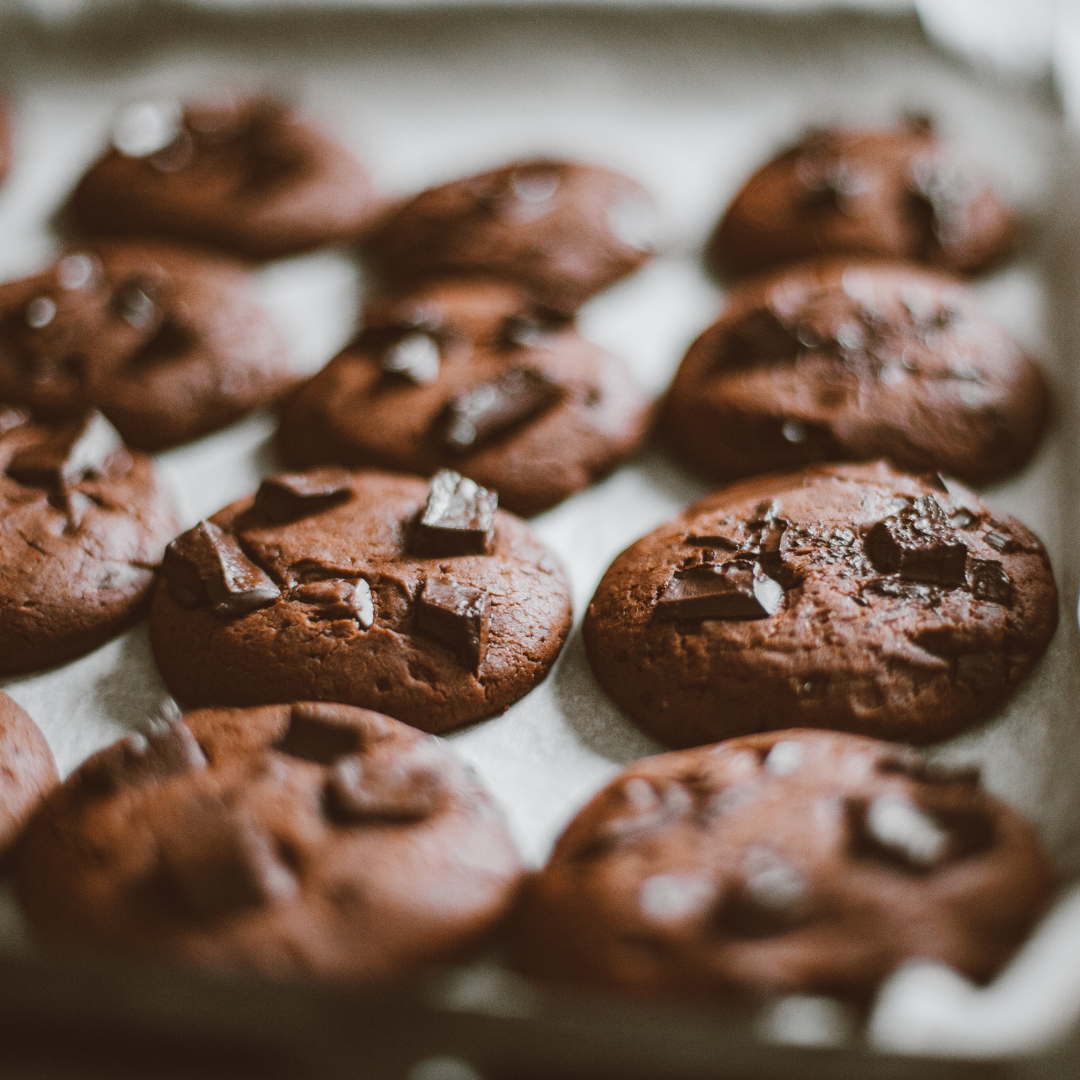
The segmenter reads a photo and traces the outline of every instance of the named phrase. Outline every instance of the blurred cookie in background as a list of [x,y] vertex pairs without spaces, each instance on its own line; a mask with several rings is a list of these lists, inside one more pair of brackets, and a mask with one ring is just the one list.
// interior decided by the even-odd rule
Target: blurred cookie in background
[[29,818],[44,797],[59,784],[59,778],[51,750],[43,734],[26,711],[5,694],[0,693],[0,864],[6,863],[9,852]]
[[255,296],[250,275],[243,265],[223,256],[156,243],[104,242],[73,249],[41,274],[0,285],[0,399],[58,413],[95,406],[103,411],[129,444],[150,452],[166,449],[226,426],[251,411],[275,401],[295,384],[283,337]]
[[547,981],[635,995],[758,1006],[790,994],[831,995],[865,1008],[891,972],[910,960],[940,963],[981,984],[989,981],[1011,957],[1049,904],[1055,879],[1035,831],[1020,815],[980,787],[977,772],[934,766],[908,748],[852,735],[788,729],[635,761],[591,800],[564,831],[545,869],[527,882],[515,927],[517,962],[526,972]]
[[170,722],[158,720],[90,758],[55,792],[32,823],[18,854],[17,893],[32,926],[48,940],[102,945],[215,969],[249,969],[279,977],[305,975],[364,980],[404,978],[434,964],[460,959],[482,941],[504,917],[521,875],[520,861],[503,819],[474,773],[440,742],[384,715],[340,705],[303,703],[244,710],[204,710]]
[[329,462],[387,468],[426,475],[447,466],[498,492],[501,505],[526,517],[546,509],[602,478],[638,451],[650,422],[650,406],[622,361],[582,338],[568,320],[535,302],[518,286],[487,280],[448,280],[373,300],[367,307],[361,336],[285,402],[278,442],[287,463],[300,467]]
[[379,205],[366,170],[344,147],[292,107],[266,97],[223,94],[203,101],[144,101],[121,110],[113,125],[111,146],[82,178],[69,199],[65,215],[76,230],[93,235],[144,235],[207,243],[253,259],[276,258],[354,239]]
[[998,194],[954,148],[937,138],[929,121],[919,118],[893,128],[831,128],[815,131],[754,173],[733,200],[706,246],[706,261],[715,274],[738,276],[825,254],[872,255],[909,259],[965,274],[983,272],[1002,260],[1013,249],[1018,229],[1018,219]]
[[541,303],[565,315],[573,314],[587,299],[638,269],[651,258],[657,230],[657,209],[647,191],[636,181],[610,169],[561,159],[536,158],[514,162],[499,168],[427,190],[388,211],[364,238],[363,251],[378,277],[388,289],[436,277],[485,275],[522,285]]
[[659,427],[663,440],[686,466],[722,481],[825,461],[891,459],[900,468],[915,472],[939,470],[969,483],[983,484],[1018,471],[1033,454],[1047,423],[1048,391],[1040,369],[1004,329],[986,314],[969,288],[947,275],[900,263],[832,259],[783,269],[735,288],[727,297],[721,317],[696,340],[687,353],[661,407]]
[[177,528],[169,497],[147,457],[124,446],[120,436],[101,413],[94,411],[56,419],[37,418],[23,408],[0,404],[0,563],[5,567],[0,586],[0,676],[20,674],[67,662],[105,643],[140,617],[155,582],[155,569]]

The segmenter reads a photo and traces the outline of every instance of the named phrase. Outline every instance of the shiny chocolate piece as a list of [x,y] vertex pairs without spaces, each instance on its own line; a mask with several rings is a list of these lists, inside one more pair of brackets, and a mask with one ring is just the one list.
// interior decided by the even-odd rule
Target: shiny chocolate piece
[[194,736],[182,721],[167,722],[159,720],[142,732],[136,732],[120,740],[87,761],[79,771],[79,793],[88,796],[105,796],[131,785],[153,783],[192,770],[206,767],[206,759]]
[[254,509],[271,523],[280,524],[318,513],[347,501],[351,493],[350,475],[345,469],[329,471],[320,469],[317,473],[293,473],[281,474],[264,479],[256,493]]
[[289,723],[285,732],[274,745],[275,750],[317,764],[330,765],[338,759],[362,753],[364,746],[363,731],[350,721],[348,708],[332,704],[300,703],[292,706]]
[[440,440],[450,449],[464,453],[522,422],[531,419],[556,404],[563,396],[563,388],[538,369],[527,367],[513,367],[496,379],[456,395],[441,413],[437,423]]
[[374,605],[370,585],[364,578],[352,579],[336,579],[303,583],[293,590],[290,598],[318,606],[322,617],[330,619],[354,619],[365,630],[372,626],[374,619]]
[[184,607],[194,607],[208,601],[215,610],[223,614],[238,615],[272,603],[280,597],[280,590],[270,577],[244,553],[235,537],[210,521],[203,521],[174,540],[166,549],[161,571],[174,597]]
[[970,584],[972,595],[977,599],[988,601],[1006,607],[1011,606],[1013,595],[1012,582],[1003,566],[995,561],[972,559],[970,569]]
[[344,824],[370,820],[400,822],[419,821],[431,815],[443,797],[443,785],[437,769],[398,763],[379,766],[359,756],[345,757],[333,766],[324,793],[326,814],[331,820]]
[[74,485],[91,475],[102,473],[115,454],[117,464],[120,460],[119,452],[123,451],[123,442],[118,432],[100,412],[92,411],[74,423],[66,424],[42,442],[23,448],[14,455],[8,465],[7,472],[13,479],[30,486],[64,489]]
[[765,573],[760,563],[738,559],[722,564],[702,564],[677,573],[661,591],[656,604],[656,618],[669,621],[719,619],[744,620],[767,618],[778,613],[783,605],[784,587]]
[[425,385],[434,381],[438,376],[441,364],[441,353],[438,341],[430,334],[420,331],[416,331],[407,335],[385,349],[382,359],[382,367],[386,372],[403,376],[417,385]]
[[459,657],[465,665],[477,672],[483,662],[487,647],[489,626],[489,598],[486,591],[459,584],[447,577],[432,577],[427,579],[416,602],[415,614],[417,631],[445,646]]
[[452,470],[442,469],[432,478],[424,509],[411,531],[410,553],[421,556],[434,557],[489,554],[493,547],[495,538],[494,517],[499,495]]
[[948,586],[965,585],[967,546],[960,540],[937,500],[931,495],[918,497],[895,514],[876,523],[866,536],[865,551],[876,570],[885,573],[899,573],[904,579]]

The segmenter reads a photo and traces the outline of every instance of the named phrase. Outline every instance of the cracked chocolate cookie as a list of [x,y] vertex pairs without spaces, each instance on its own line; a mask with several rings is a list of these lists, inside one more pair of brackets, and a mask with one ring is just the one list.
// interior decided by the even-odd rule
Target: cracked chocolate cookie
[[732,291],[720,319],[705,331],[690,348],[663,403],[659,427],[665,442],[682,462],[713,477],[727,480],[824,461],[890,459],[900,468],[918,472],[937,468],[970,483],[985,483],[1018,470],[1032,454],[1046,425],[1048,393],[1040,370],[1007,333],[983,312],[970,290],[946,275],[891,263],[827,261],[786,269]]
[[253,969],[276,976],[312,974],[348,979],[396,979],[467,953],[501,920],[516,890],[522,867],[501,816],[473,772],[440,742],[379,713],[338,705],[305,703],[241,710],[202,710],[170,722],[159,720],[88,759],[46,803],[19,845],[16,892],[33,927],[47,938],[91,942],[206,967]]
[[131,445],[147,451],[163,450],[223,427],[255,409],[276,400],[295,384],[282,336],[255,297],[246,269],[231,260],[161,245],[111,243],[73,250],[40,275],[0,285],[0,400],[18,402],[55,414],[97,406]]
[[67,205],[67,216],[76,228],[94,235],[148,235],[203,242],[257,259],[275,258],[354,239],[378,205],[366,171],[346,149],[295,110],[269,98],[224,96],[207,102],[149,101],[133,105],[119,113],[113,128],[111,146],[80,180]]
[[434,278],[484,275],[515,283],[527,288],[540,303],[569,316],[592,296],[638,269],[652,256],[658,215],[650,196],[637,182],[612,170],[564,160],[533,158],[427,190],[387,212],[364,238],[364,253],[385,286],[398,287]]
[[750,481],[713,493],[623,552],[606,572],[586,613],[583,635],[593,671],[615,701],[642,727],[671,746],[693,746],[736,735],[796,726],[829,728],[919,744],[941,741],[990,716],[1004,703],[1043,653],[1057,624],[1057,595],[1048,557],[1037,537],[1015,519],[992,511],[969,491],[937,476],[905,476],[882,462],[867,465],[823,467]]
[[151,591],[163,550],[177,529],[169,499],[148,458],[125,448],[118,433],[99,412],[90,412],[72,418],[46,421],[14,406],[0,405],[0,564],[5,568],[0,585],[0,675],[15,675],[69,661],[101,645],[138,618]]
[[539,978],[635,994],[758,1004],[788,994],[831,994],[867,1006],[880,983],[905,961],[918,959],[947,965],[973,980],[986,983],[1008,961],[1048,904],[1055,881],[1034,830],[1012,809],[980,788],[977,771],[935,767],[908,748],[851,735],[791,729],[636,761],[592,799],[562,834],[545,869],[526,884],[515,933],[519,966]]
[[241,499],[176,539],[166,552],[151,614],[150,633],[156,661],[171,692],[191,705],[250,705],[302,699],[329,700],[379,709],[426,731],[443,732],[504,710],[544,678],[563,645],[571,624],[571,597],[562,568],[519,519],[496,508],[497,495],[448,470],[430,481],[381,473],[327,468],[266,479],[254,498]]
[[60,782],[53,756],[45,737],[26,711],[5,694],[0,693],[0,864],[6,863],[9,850],[30,817],[46,794]]
[[877,129],[833,128],[815,132],[761,168],[743,185],[705,248],[707,263],[716,273],[742,275],[823,254],[873,255],[915,260],[962,273],[978,273],[991,267],[1011,252],[1017,230],[1016,218],[1000,197],[957,152],[937,138],[928,122],[919,120],[895,128]]
[[379,299],[368,306],[363,334],[290,398],[283,410],[278,442],[286,461],[299,468],[324,462],[381,467],[426,475],[445,465],[498,492],[503,506],[526,516],[541,512],[596,481],[633,455],[644,439],[650,418],[648,402],[620,360],[582,338],[567,321],[531,301],[513,285],[478,281],[437,282],[407,294]]

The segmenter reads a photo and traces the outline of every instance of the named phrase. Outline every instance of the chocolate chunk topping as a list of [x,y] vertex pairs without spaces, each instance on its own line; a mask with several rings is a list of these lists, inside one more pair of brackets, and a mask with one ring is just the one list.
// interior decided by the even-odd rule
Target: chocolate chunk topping
[[114,309],[117,315],[135,329],[145,331],[152,329],[161,317],[161,313],[153,298],[157,291],[155,285],[149,280],[137,279],[126,283],[118,288],[114,296]]
[[129,735],[88,760],[78,772],[79,793],[94,796],[110,795],[126,786],[151,783],[191,770],[205,767],[207,761],[193,735],[182,721],[158,721],[145,731]]
[[159,839],[160,855],[167,879],[177,897],[192,915],[205,917],[268,904],[294,897],[299,887],[291,872],[281,861],[272,841],[258,830],[253,823],[243,820],[217,800],[206,799],[184,808],[173,823],[167,835]]
[[325,809],[329,819],[344,824],[356,823],[371,820],[396,821],[417,821],[432,815],[444,795],[441,777],[435,768],[407,761],[396,763],[383,763],[357,757],[347,757],[334,765],[325,788]]
[[382,368],[389,373],[401,375],[418,385],[431,384],[438,376],[441,364],[439,343],[431,335],[423,332],[413,332],[387,347],[382,357]]
[[996,561],[972,559],[970,567],[970,584],[972,595],[977,599],[988,601],[1006,607],[1011,606],[1013,595],[1012,582],[1003,566]]
[[171,542],[166,549],[161,571],[174,598],[184,607],[193,607],[208,601],[215,610],[223,614],[238,615],[272,603],[280,597],[280,590],[267,574],[244,553],[235,537],[210,521],[203,521]]
[[936,601],[940,594],[938,589],[933,586],[924,583],[904,580],[897,577],[891,578],[878,578],[865,583],[860,590],[861,594],[867,594],[887,597],[902,600],[916,600],[926,602]]
[[497,379],[456,395],[445,408],[436,421],[439,437],[444,445],[453,450],[464,452],[502,433],[519,423],[532,418],[556,404],[563,397],[563,388],[542,372],[532,368],[516,367],[510,369]]
[[254,509],[271,523],[279,524],[315,514],[347,501],[351,493],[351,475],[345,470],[335,470],[329,474],[323,471],[316,475],[305,473],[281,474],[263,480],[255,497]]
[[420,556],[435,557],[490,553],[495,542],[494,515],[498,502],[497,493],[479,486],[455,471],[444,469],[435,474],[431,481],[424,510],[411,531],[411,553]]
[[1010,536],[1006,533],[997,529],[994,529],[986,534],[983,539],[990,547],[999,552],[1004,553],[1009,553],[1018,550],[1020,545]]
[[466,666],[473,670],[479,670],[486,652],[489,626],[487,592],[465,585],[461,585],[446,577],[433,577],[427,579],[416,603],[416,628],[418,632],[444,645],[458,656]]
[[776,614],[782,608],[784,591],[781,584],[766,575],[760,564],[740,559],[719,565],[705,564],[676,572],[675,576],[661,591],[657,601],[656,617],[667,621],[716,619],[743,620],[766,618]]
[[355,619],[363,629],[369,629],[374,622],[374,607],[370,584],[364,579],[338,579],[303,583],[292,591],[290,599],[319,606],[322,617],[330,619]]
[[895,514],[876,523],[865,537],[865,552],[878,572],[897,573],[909,580],[952,586],[964,585],[967,547],[958,537],[934,496],[921,496]]
[[300,703],[292,706],[288,729],[274,745],[277,750],[298,758],[319,764],[330,765],[339,758],[357,754],[364,750],[364,733],[354,722],[350,722],[343,717],[339,706],[319,703]]
[[76,422],[64,426],[42,442],[23,448],[13,456],[7,467],[7,474],[24,485],[63,489],[75,485],[90,475],[102,473],[110,462],[117,466],[125,459],[130,466],[130,459],[123,455],[123,442],[118,432],[100,412],[93,411]]

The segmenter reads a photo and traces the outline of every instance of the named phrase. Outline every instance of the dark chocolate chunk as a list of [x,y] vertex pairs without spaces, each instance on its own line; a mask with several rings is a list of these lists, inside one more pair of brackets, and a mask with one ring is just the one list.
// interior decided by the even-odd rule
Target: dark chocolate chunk
[[972,559],[970,566],[970,586],[972,594],[976,599],[985,600],[1006,607],[1011,606],[1013,595],[1012,582],[1003,566],[996,561]]
[[440,439],[450,449],[465,452],[500,434],[519,423],[532,418],[556,404],[563,396],[563,388],[541,371],[526,367],[516,367],[508,370],[497,379],[456,395],[441,413],[436,423]]
[[488,595],[486,591],[459,584],[446,577],[433,577],[427,579],[416,603],[416,631],[429,637],[450,649],[472,670],[479,670],[485,656],[488,638]]
[[118,288],[113,297],[113,304],[116,314],[133,328],[142,331],[150,330],[161,317],[161,312],[153,298],[157,293],[157,287],[148,279],[139,278],[125,283]]
[[895,514],[876,523],[866,536],[865,549],[870,561],[880,573],[897,573],[909,580],[952,586],[964,585],[966,578],[967,547],[958,537],[937,500],[932,496],[921,496]]
[[406,335],[387,347],[382,355],[382,366],[385,371],[403,376],[419,386],[433,382],[438,376],[441,362],[439,342],[431,335],[420,330]]
[[194,607],[207,601],[220,613],[238,615],[272,603],[280,597],[280,590],[270,577],[244,553],[235,537],[210,521],[203,521],[171,542],[166,549],[161,570],[173,596],[184,607]]
[[938,589],[931,585],[919,582],[904,580],[898,577],[873,579],[862,586],[860,593],[882,596],[902,600],[916,600],[924,602],[930,602],[936,600],[940,595]]
[[292,898],[298,890],[296,879],[280,859],[272,841],[260,832],[253,823],[243,820],[218,800],[205,799],[185,807],[165,836],[159,838],[159,851],[166,877],[173,892],[190,913],[197,916],[212,916]]
[[717,619],[742,620],[766,618],[776,614],[783,605],[783,586],[765,573],[760,564],[741,559],[721,564],[704,564],[677,572],[673,578],[661,591],[657,601],[656,616],[666,621]]
[[963,530],[970,530],[980,519],[967,508],[961,507],[950,516],[950,522],[955,528]]
[[427,557],[489,554],[495,541],[494,516],[498,501],[497,493],[481,487],[453,470],[442,469],[432,478],[424,509],[411,531],[410,553]]
[[740,550],[742,546],[739,541],[731,537],[716,533],[707,534],[688,534],[684,541],[689,545],[713,548],[729,552],[735,552]]
[[254,509],[271,523],[280,524],[320,512],[347,501],[351,493],[351,475],[344,469],[328,473],[322,470],[317,476],[306,473],[280,474],[263,480],[255,497]]
[[154,782],[191,770],[205,767],[206,759],[194,737],[184,723],[180,720],[172,722],[158,721],[145,731],[129,735],[88,760],[78,772],[79,794],[109,796],[123,787]]
[[436,769],[406,762],[395,765],[379,765],[359,757],[348,757],[335,763],[326,785],[324,806],[330,820],[345,824],[374,820],[407,822],[422,820],[434,812],[443,798],[444,790],[440,775]]
[[300,703],[292,706],[288,729],[274,745],[275,749],[292,756],[319,764],[328,765],[340,758],[358,754],[364,750],[364,733],[341,712],[341,707],[333,704],[311,703]]
[[370,585],[364,578],[306,582],[295,587],[290,595],[290,599],[319,606],[322,617],[332,619],[355,619],[363,629],[369,629],[374,622],[374,607]]
[[983,538],[988,545],[995,550],[1002,553],[1009,553],[1018,550],[1020,545],[1010,536],[1006,533],[997,529],[994,529],[987,533]]
[[111,458],[119,465],[124,442],[118,432],[100,412],[92,411],[76,422],[64,426],[42,442],[23,448],[13,456],[7,467],[7,473],[14,479],[27,485],[62,489],[78,483],[90,475],[103,472]]

